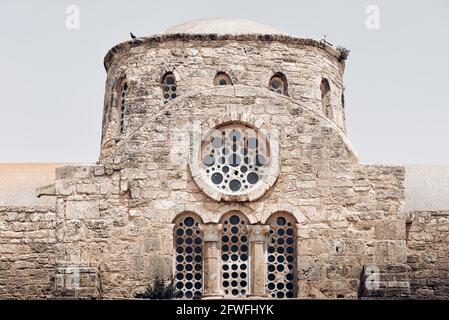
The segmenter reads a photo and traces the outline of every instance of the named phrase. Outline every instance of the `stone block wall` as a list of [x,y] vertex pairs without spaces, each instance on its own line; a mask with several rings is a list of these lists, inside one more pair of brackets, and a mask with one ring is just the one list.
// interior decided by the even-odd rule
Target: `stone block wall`
[[449,211],[419,211],[412,213],[411,222],[407,227],[408,264],[410,267],[410,281],[412,297],[422,299],[449,299]]
[[[146,287],[157,274],[166,279],[170,278],[172,273],[172,225],[152,218],[152,212],[146,209],[148,201],[131,196],[132,185],[143,179],[144,170],[129,169],[121,172],[113,165],[99,165],[97,166],[76,166],[57,169],[56,176],[57,213],[57,228],[56,263],[64,267],[58,268],[57,277],[59,282],[56,286],[58,293],[63,296],[77,295],[84,298],[89,291],[96,297],[114,298],[133,297],[136,292]],[[90,286],[71,287],[72,272],[80,267],[90,280]],[[93,268],[99,268],[96,277]]]
[[370,299],[394,299],[409,298],[410,294],[410,285],[408,273],[409,267],[405,264],[390,264],[386,265],[368,265],[364,267],[364,272],[361,279],[361,285],[359,289],[359,297],[363,299],[365,298]]
[[66,298],[73,299],[96,299],[101,298],[102,291],[101,290],[101,285],[100,268],[97,266],[89,264],[90,263],[57,262],[55,266],[54,297],[60,299]]
[[[254,223],[265,223],[270,214],[281,211],[293,214],[298,222],[298,291],[300,297],[334,298],[338,296],[356,297],[363,265],[401,263],[406,260],[405,234],[405,217],[402,212],[404,195],[403,184],[405,168],[393,166],[372,166],[359,164],[341,131],[332,124],[302,105],[264,89],[236,86],[216,89],[181,97],[159,112],[145,117],[144,125],[121,141],[112,155],[102,160],[101,165],[85,167],[69,167],[57,170],[56,183],[58,234],[57,256],[59,261],[101,264],[101,278],[103,298],[129,297],[141,290],[158,274],[168,279],[173,273],[173,220],[179,213],[192,212],[200,216],[205,223],[217,223],[224,213],[234,210],[242,212]],[[238,116],[246,112],[257,118],[267,130],[279,131],[280,171],[276,184],[256,202],[217,202],[205,195],[192,178],[188,163],[193,123],[205,123],[212,117],[233,115]]]
[[381,266],[388,264],[400,264],[406,262],[405,231],[405,220],[401,211],[403,192],[402,181],[404,172],[402,167],[372,166],[361,166],[354,172],[346,172],[347,176],[353,175],[349,181],[343,183],[344,179],[335,179],[333,183],[335,186],[329,190],[331,197],[322,200],[333,204],[329,206],[299,206],[305,213],[306,221],[298,230],[298,267],[299,293],[300,297],[327,298],[353,298],[357,297],[365,264]]
[[129,86],[125,99],[124,134],[130,133],[142,125],[144,117],[157,113],[164,106],[161,82],[163,75],[168,71],[173,72],[176,78],[177,96],[180,97],[198,92],[203,92],[214,88],[213,80],[217,72],[226,72],[233,80],[235,85],[263,89],[267,91],[270,78],[277,72],[284,74],[288,82],[288,96],[295,101],[299,101],[318,114],[323,114],[320,86],[323,77],[330,81],[330,101],[332,112],[332,120],[341,130],[345,132],[345,110],[342,102],[344,65],[321,44],[311,40],[278,37],[256,38],[252,36],[244,37],[210,37],[191,39],[173,36],[166,36],[162,38],[146,38],[143,42],[123,43],[112,49],[106,58],[108,76],[106,85],[103,128],[103,143],[101,153],[101,158],[107,157],[115,146],[116,139],[121,139],[118,128],[120,91],[117,92],[117,83],[126,78]]
[[54,208],[48,207],[0,207],[0,299],[10,298],[17,299],[25,299],[29,298],[38,299],[48,298],[52,296],[52,286],[54,271],[55,259],[54,255],[55,233],[55,212]]

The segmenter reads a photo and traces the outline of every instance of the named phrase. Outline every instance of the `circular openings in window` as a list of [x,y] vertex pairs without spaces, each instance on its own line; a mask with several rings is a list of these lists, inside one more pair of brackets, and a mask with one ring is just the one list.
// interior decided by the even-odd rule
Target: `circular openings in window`
[[174,99],[177,97],[177,89],[175,75],[174,77],[173,73],[169,72],[164,75],[162,83],[162,91],[164,104],[165,104]]
[[276,215],[269,218],[270,232],[270,236],[268,242],[268,282],[267,287],[272,298],[291,298],[295,296],[295,288],[294,281],[295,277],[296,249],[296,228],[293,219],[287,215]]
[[222,72],[218,72],[213,80],[214,86],[220,86],[233,85],[232,81],[230,78],[226,73]]
[[199,219],[194,216],[184,216],[177,221],[175,225],[174,235],[175,241],[175,268],[176,272],[175,277],[176,280],[175,285],[176,289],[182,294],[182,297],[191,298],[194,296],[201,296],[203,291],[203,269],[202,260],[203,242],[199,230]]
[[271,78],[269,82],[269,90],[280,94],[287,95],[287,81],[284,75],[279,73],[278,73]]
[[229,125],[215,131],[205,139],[202,148],[202,158],[203,170],[212,186],[221,191],[230,194],[239,194],[243,192],[250,191],[263,177],[264,171],[269,164],[269,157],[267,141],[252,129],[241,125]]
[[120,133],[124,134],[124,127],[125,129],[124,122],[125,114],[126,110],[125,99],[128,92],[129,87],[127,81],[124,81],[121,88],[120,103]]
[[248,287],[248,267],[249,249],[247,233],[247,223],[240,214],[232,213],[225,218],[223,222],[224,227],[221,242],[222,277],[222,286],[226,296],[235,298],[240,297],[245,297]]

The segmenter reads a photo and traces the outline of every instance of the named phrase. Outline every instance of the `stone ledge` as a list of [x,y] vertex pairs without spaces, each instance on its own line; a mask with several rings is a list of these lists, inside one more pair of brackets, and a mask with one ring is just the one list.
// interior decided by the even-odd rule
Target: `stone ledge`
[[198,34],[182,34],[160,34],[147,37],[138,38],[130,41],[120,43],[111,48],[107,53],[104,59],[104,66],[107,72],[113,57],[116,53],[146,44],[158,43],[172,41],[245,41],[280,42],[285,44],[300,45],[306,45],[316,47],[324,50],[329,54],[339,60],[341,53],[323,42],[312,39],[300,38],[288,35],[276,34],[246,34],[236,35]]

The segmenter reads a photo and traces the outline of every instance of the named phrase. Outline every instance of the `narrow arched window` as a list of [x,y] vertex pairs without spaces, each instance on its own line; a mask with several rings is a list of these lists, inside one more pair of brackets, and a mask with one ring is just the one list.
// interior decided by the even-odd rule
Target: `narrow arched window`
[[172,72],[168,72],[163,76],[162,81],[162,85],[163,103],[165,104],[174,99],[177,97],[177,91],[176,80],[174,75]]
[[129,87],[128,83],[125,79],[121,84],[120,95],[120,112],[119,110],[120,118],[119,122],[120,120],[119,130],[121,134],[123,134],[125,130],[125,124],[126,104],[126,98],[128,91]]
[[267,280],[268,278],[267,288],[269,293],[272,298],[292,298],[296,296],[296,259],[297,255],[296,250],[296,236],[297,232],[294,218],[288,214],[280,213],[275,213],[268,220],[270,231],[268,243],[268,253]]
[[332,109],[330,95],[330,85],[328,80],[326,79],[322,79],[320,87],[321,92],[321,96],[322,106],[323,115],[330,119],[332,119]]
[[199,224],[202,223],[201,218],[193,214],[186,214],[179,217],[175,220],[174,233],[175,259],[175,288],[180,293],[180,297],[191,298],[195,296],[200,297],[203,293],[203,240],[199,228]]
[[232,298],[245,297],[248,291],[248,271],[249,267],[248,262],[249,257],[248,232],[247,227],[249,222],[245,216],[237,212],[232,212],[225,215],[221,220],[223,226],[221,242],[222,282],[222,286],[225,297]]
[[281,73],[277,73],[270,79],[269,84],[269,90],[280,94],[287,95],[289,94],[287,92],[288,86],[286,77],[282,74]]
[[218,72],[215,77],[213,82],[214,84],[214,86],[220,86],[233,85],[231,78],[225,73],[223,72]]

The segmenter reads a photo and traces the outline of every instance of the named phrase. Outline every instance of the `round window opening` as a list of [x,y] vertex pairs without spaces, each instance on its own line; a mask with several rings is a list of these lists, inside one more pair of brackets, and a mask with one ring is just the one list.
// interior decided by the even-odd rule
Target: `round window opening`
[[257,186],[265,177],[268,173],[270,164],[270,155],[269,144],[264,135],[252,128],[239,124],[233,124],[217,128],[203,140],[201,154],[202,170],[211,186],[220,192],[231,195],[239,195],[249,192]]

